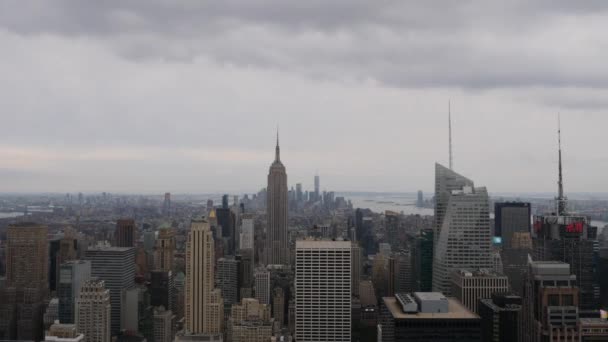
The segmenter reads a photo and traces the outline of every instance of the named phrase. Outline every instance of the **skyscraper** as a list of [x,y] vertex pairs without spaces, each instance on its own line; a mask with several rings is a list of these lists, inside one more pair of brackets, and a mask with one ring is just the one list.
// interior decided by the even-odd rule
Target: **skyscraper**
[[493,294],[490,298],[479,300],[479,313],[482,323],[482,340],[485,342],[515,342],[519,341],[519,328],[520,316],[522,308],[522,299],[520,296],[508,294]]
[[192,220],[186,248],[186,268],[185,329],[187,334],[192,335],[218,334],[222,333],[222,323],[224,318],[223,309],[224,304],[220,291],[214,288],[214,242],[209,223],[205,220]]
[[452,295],[456,298],[471,311],[477,314],[479,313],[478,307],[480,299],[490,298],[494,293],[506,293],[509,289],[509,285],[508,278],[503,275],[494,273],[488,270],[472,270],[460,269],[452,272]]
[[314,198],[315,196],[314,200],[317,201],[320,199],[320,178],[318,174],[317,173],[314,177],[314,192],[315,190]]
[[112,307],[111,310],[111,324],[112,334],[120,333],[122,316],[122,308],[121,295],[123,290],[127,290],[134,287],[135,271],[135,248],[119,247],[96,246],[88,249],[86,252],[86,259],[91,261],[91,276],[104,281],[105,288],[109,290]]
[[495,202],[495,231],[494,235],[501,238],[503,248],[511,248],[511,241],[514,233],[529,233],[531,229],[531,208],[530,203],[518,202]]
[[350,342],[351,335],[351,241],[334,241],[302,240],[296,242],[296,276],[295,280],[296,302],[296,327],[295,336],[297,341],[305,341],[309,342],[320,341]]
[[414,288],[419,292],[430,292],[432,289],[433,263],[433,236],[434,234],[432,229],[422,229],[416,237],[413,250],[413,264],[412,269],[415,281]]
[[115,247],[135,247],[134,241],[135,237],[135,223],[133,219],[119,219],[116,224],[115,237]]
[[[2,322],[0,326],[0,335],[7,335],[13,339],[28,340],[38,340],[43,338],[42,324],[43,312],[43,302],[48,291],[48,258],[47,227],[28,222],[9,225],[7,232],[6,265],[6,286],[4,290],[0,285],[0,318]],[[14,336],[11,332],[17,333]]]
[[232,304],[236,304],[238,301],[238,261],[232,257],[218,259],[216,263],[217,271],[215,276],[216,278],[215,282],[217,286],[221,291],[224,301],[224,305],[229,308]]
[[[221,228],[221,232],[222,240],[225,244],[225,254],[233,254],[236,247],[236,233],[235,229],[236,225],[236,217],[233,211],[228,207],[223,207],[215,209],[215,213],[217,217],[217,223]],[[227,202],[227,196],[226,199]]]
[[76,325],[78,333],[84,334],[87,342],[111,342],[111,314],[110,291],[105,288],[105,282],[102,280],[91,280],[85,282],[82,287],[76,303]]
[[278,264],[285,265],[289,263],[288,240],[287,230],[288,220],[288,198],[287,177],[286,170],[280,159],[280,151],[278,133],[277,134],[277,143],[275,151],[275,159],[270,167],[268,176],[267,199],[267,222],[268,226],[266,238],[266,249],[265,253],[267,265]]
[[75,260],[77,257],[77,241],[75,237],[75,232],[70,228],[66,228],[62,236],[50,241],[49,260],[50,264],[49,277],[49,289],[54,292],[57,288],[57,284],[59,280],[59,268],[62,263],[71,260]]
[[254,218],[250,214],[246,214],[242,216],[241,225],[241,229],[239,242],[241,251],[244,250],[248,250],[253,251],[254,247]]
[[303,196],[302,185],[301,183],[297,183],[296,186],[296,200],[299,204],[300,203],[303,201]]
[[46,289],[48,286],[47,278],[48,274],[48,250],[47,237],[48,229],[46,226],[26,222],[9,225],[7,232],[7,248],[6,252],[7,264],[7,287]]
[[564,194],[562,168],[561,133],[561,127],[558,131],[558,142],[559,146],[558,155],[559,160],[558,181],[558,195],[556,199],[556,212],[534,217],[534,224],[532,232],[534,255],[534,260],[557,261],[568,263],[571,271],[576,277],[578,283],[580,309],[591,312],[597,309],[597,303],[599,295],[595,290],[598,286],[597,279],[594,274],[595,270],[594,251],[594,242],[597,237],[597,227],[591,226],[589,221],[586,217],[569,213],[567,206],[567,200]]
[[163,209],[163,215],[166,216],[170,216],[171,212],[171,195],[168,191],[164,196]]
[[530,261],[524,289],[520,341],[526,342],[547,341],[578,341],[580,332],[578,327],[579,321],[579,301],[578,288],[576,284],[576,276],[570,272],[570,266],[566,263],[555,261]]
[[361,254],[361,248],[357,242],[351,242],[351,264],[352,268],[351,275],[351,290],[354,296],[359,296],[359,284],[361,280],[362,265]]
[[278,287],[273,289],[272,311],[273,317],[278,324],[282,327],[285,323],[285,294],[282,288]]
[[270,298],[271,294],[270,293],[271,289],[270,276],[270,272],[263,268],[259,268],[254,271],[255,285],[255,297],[261,304],[265,304],[270,305]]
[[69,261],[60,265],[59,280],[57,289],[57,293],[59,301],[59,305],[58,316],[61,323],[75,323],[75,309],[76,301],[79,297],[80,291],[85,281],[89,280],[91,276],[91,261],[77,260],[75,261]]
[[158,239],[156,240],[155,253],[155,258],[154,265],[157,270],[166,271],[172,271],[173,269],[174,257],[176,240],[175,242],[175,231],[171,228],[162,228],[159,230]]
[[407,250],[403,250],[398,252],[394,254],[395,262],[395,277],[394,281],[395,283],[394,288],[396,293],[408,293],[416,291],[415,284],[415,278],[412,269],[412,256],[411,251]]
[[435,213],[434,218],[435,222],[434,227],[434,234],[435,247],[441,231],[446,214],[449,201],[453,190],[462,190],[462,188],[466,186],[473,187],[475,183],[465,177],[460,175],[448,168],[436,163],[435,168]]
[[172,311],[167,310],[163,307],[159,307],[154,310],[153,323],[154,342],[173,342],[172,325]]
[[486,188],[473,188],[473,182],[436,163],[436,223],[441,225],[435,230],[439,236],[435,238],[433,269],[433,291],[445,293],[448,297],[451,293],[450,274],[453,270],[462,268],[475,269],[491,269],[493,265],[491,255],[491,235],[489,217],[489,198]]
[[150,283],[148,287],[150,295],[150,302],[152,306],[157,307],[161,306],[168,310],[174,310],[174,299],[175,301],[174,292],[173,273],[170,271],[155,270],[155,271],[150,272]]

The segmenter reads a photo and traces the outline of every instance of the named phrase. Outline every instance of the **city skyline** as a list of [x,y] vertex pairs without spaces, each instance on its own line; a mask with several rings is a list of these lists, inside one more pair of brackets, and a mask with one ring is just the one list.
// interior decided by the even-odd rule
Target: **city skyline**
[[279,123],[283,136],[284,161],[290,167],[290,179],[308,186],[318,168],[325,188],[347,191],[414,191],[431,187],[434,162],[448,164],[447,106],[451,100],[455,170],[488,186],[489,192],[555,191],[557,158],[555,132],[557,112],[562,112],[566,192],[608,192],[602,177],[608,170],[608,160],[598,151],[608,125],[606,72],[600,62],[608,57],[601,47],[608,4],[559,2],[492,4],[474,0],[466,5],[404,2],[372,5],[365,2],[308,2],[297,7],[271,1],[252,1],[242,7],[230,1],[210,5],[191,0],[178,5],[159,1],[135,2],[116,7],[111,4],[38,3],[35,7],[19,0],[0,4],[0,26],[3,122],[0,132],[0,187],[3,191],[108,192],[251,192],[263,187],[274,127]]
[[468,1],[272,0],[128,0],[124,1],[0,0],[0,277],[0,341],[97,342],[450,342],[608,341],[608,157],[606,139],[608,123],[608,48],[608,2],[556,0]]

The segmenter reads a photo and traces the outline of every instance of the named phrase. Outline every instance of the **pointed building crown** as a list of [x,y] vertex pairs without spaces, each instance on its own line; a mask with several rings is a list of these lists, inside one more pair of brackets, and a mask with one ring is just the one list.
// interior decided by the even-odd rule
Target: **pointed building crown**
[[280,154],[279,137],[279,131],[277,127],[276,149],[275,147],[275,161],[280,161]]

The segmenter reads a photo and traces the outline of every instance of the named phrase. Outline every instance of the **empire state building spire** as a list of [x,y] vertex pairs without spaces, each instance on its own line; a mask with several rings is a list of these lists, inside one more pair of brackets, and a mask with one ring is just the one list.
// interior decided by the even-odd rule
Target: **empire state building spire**
[[275,156],[275,161],[280,161],[280,154],[279,137],[279,131],[277,126],[277,137],[276,141]]

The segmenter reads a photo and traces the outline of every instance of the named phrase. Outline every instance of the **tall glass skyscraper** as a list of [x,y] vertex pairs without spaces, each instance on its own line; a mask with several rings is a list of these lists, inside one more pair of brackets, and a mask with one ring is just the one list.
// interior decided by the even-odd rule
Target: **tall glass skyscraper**
[[485,187],[475,188],[473,182],[449,169],[437,164],[436,171],[436,226],[437,235],[435,239],[433,267],[433,291],[443,293],[447,296],[451,295],[450,274],[454,270],[462,268],[483,268],[492,269],[491,246],[491,234],[489,210],[489,197]]

